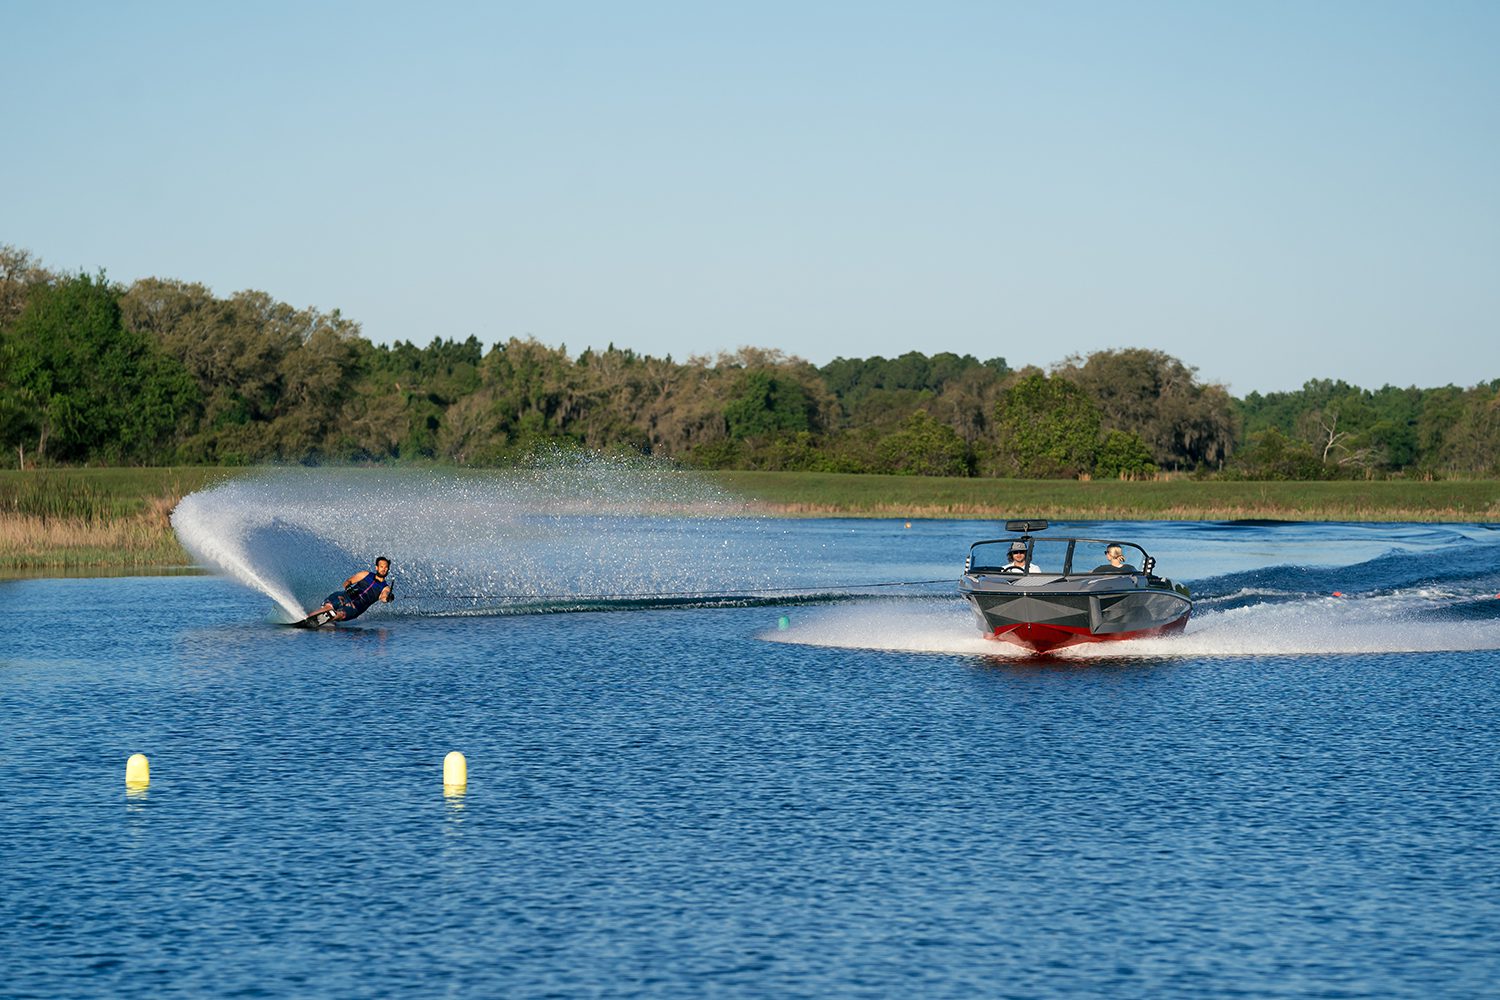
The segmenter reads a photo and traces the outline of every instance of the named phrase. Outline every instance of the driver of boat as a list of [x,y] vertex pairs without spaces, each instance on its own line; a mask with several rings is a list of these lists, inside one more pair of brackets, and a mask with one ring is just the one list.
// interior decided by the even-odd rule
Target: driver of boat
[[1126,563],[1122,548],[1118,543],[1109,543],[1106,548],[1105,553],[1106,563],[1095,568],[1092,572],[1099,573],[1109,572],[1118,573],[1134,573],[1139,572],[1133,565]]
[[1026,561],[1027,550],[1024,543],[1018,541],[1012,543],[1009,552],[1010,563],[1004,568],[1006,572],[1034,573],[1041,572],[1035,564],[1028,565]]

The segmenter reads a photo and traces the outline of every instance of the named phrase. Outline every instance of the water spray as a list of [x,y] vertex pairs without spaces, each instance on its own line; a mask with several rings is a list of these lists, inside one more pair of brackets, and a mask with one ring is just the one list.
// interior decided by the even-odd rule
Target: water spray
[[286,621],[299,620],[340,581],[369,565],[377,553],[391,554],[393,589],[401,598],[399,615],[466,614],[575,610],[586,608],[812,602],[847,599],[858,593],[952,582],[948,579],[809,584],[799,581],[800,558],[782,524],[749,511],[747,507],[700,477],[663,463],[595,456],[567,456],[527,468],[500,472],[369,470],[276,470],[244,477],[185,498],[172,516],[178,537],[197,562],[271,598]]

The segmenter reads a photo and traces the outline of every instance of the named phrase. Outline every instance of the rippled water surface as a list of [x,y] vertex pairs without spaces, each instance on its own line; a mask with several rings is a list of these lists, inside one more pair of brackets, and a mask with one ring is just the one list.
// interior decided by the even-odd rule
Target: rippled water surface
[[[984,641],[952,589],[969,542],[1001,533],[992,522],[768,521],[700,510],[686,521],[617,513],[607,523],[567,513],[438,554],[371,537],[394,558],[399,601],[336,631],[302,632],[278,625],[356,568],[305,524],[255,522],[242,571],[219,576],[0,582],[6,637],[0,663],[0,995],[17,997],[354,996],[1493,996],[1500,971],[1500,533],[1477,527],[1330,525],[1074,525],[1083,534],[1137,539],[1200,600],[1183,637],[1031,660]],[[444,794],[442,757],[465,752],[471,774],[464,794]],[[134,751],[150,756],[150,788],[127,794],[123,766]],[[656,607],[647,595],[670,593],[714,606]]]

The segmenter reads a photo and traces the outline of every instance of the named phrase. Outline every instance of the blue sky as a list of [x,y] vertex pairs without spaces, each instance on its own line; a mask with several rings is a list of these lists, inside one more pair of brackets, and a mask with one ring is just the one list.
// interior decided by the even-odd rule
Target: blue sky
[[779,348],[821,364],[835,357],[947,350],[1046,366],[1070,354],[1130,345],[1166,350],[1237,393],[1294,388],[1311,378],[1340,377],[1364,386],[1470,384],[1500,376],[1500,5],[1494,2],[711,4],[30,3],[0,4],[0,85],[7,96],[0,151],[0,241],[30,249],[52,267],[201,281],[220,295],[255,287],[296,305],[342,310],[374,340],[528,336],[576,351],[609,343],[678,358],[748,345]]

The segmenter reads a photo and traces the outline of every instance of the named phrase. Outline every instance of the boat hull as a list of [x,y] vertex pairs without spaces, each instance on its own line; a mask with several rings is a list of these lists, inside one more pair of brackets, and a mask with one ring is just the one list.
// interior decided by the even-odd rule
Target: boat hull
[[1163,579],[1142,574],[1107,577],[1040,578],[983,574],[965,576],[960,582],[960,591],[969,602],[984,636],[1040,653],[1083,643],[1111,642],[1173,634],[1184,629],[1193,605],[1185,590]]
[[1013,644],[1037,653],[1088,643],[1114,642],[1180,633],[1185,627],[1190,614],[1184,613],[1181,618],[1165,624],[1123,633],[1098,634],[1074,628],[1036,623],[1021,623],[997,627],[985,637]]

